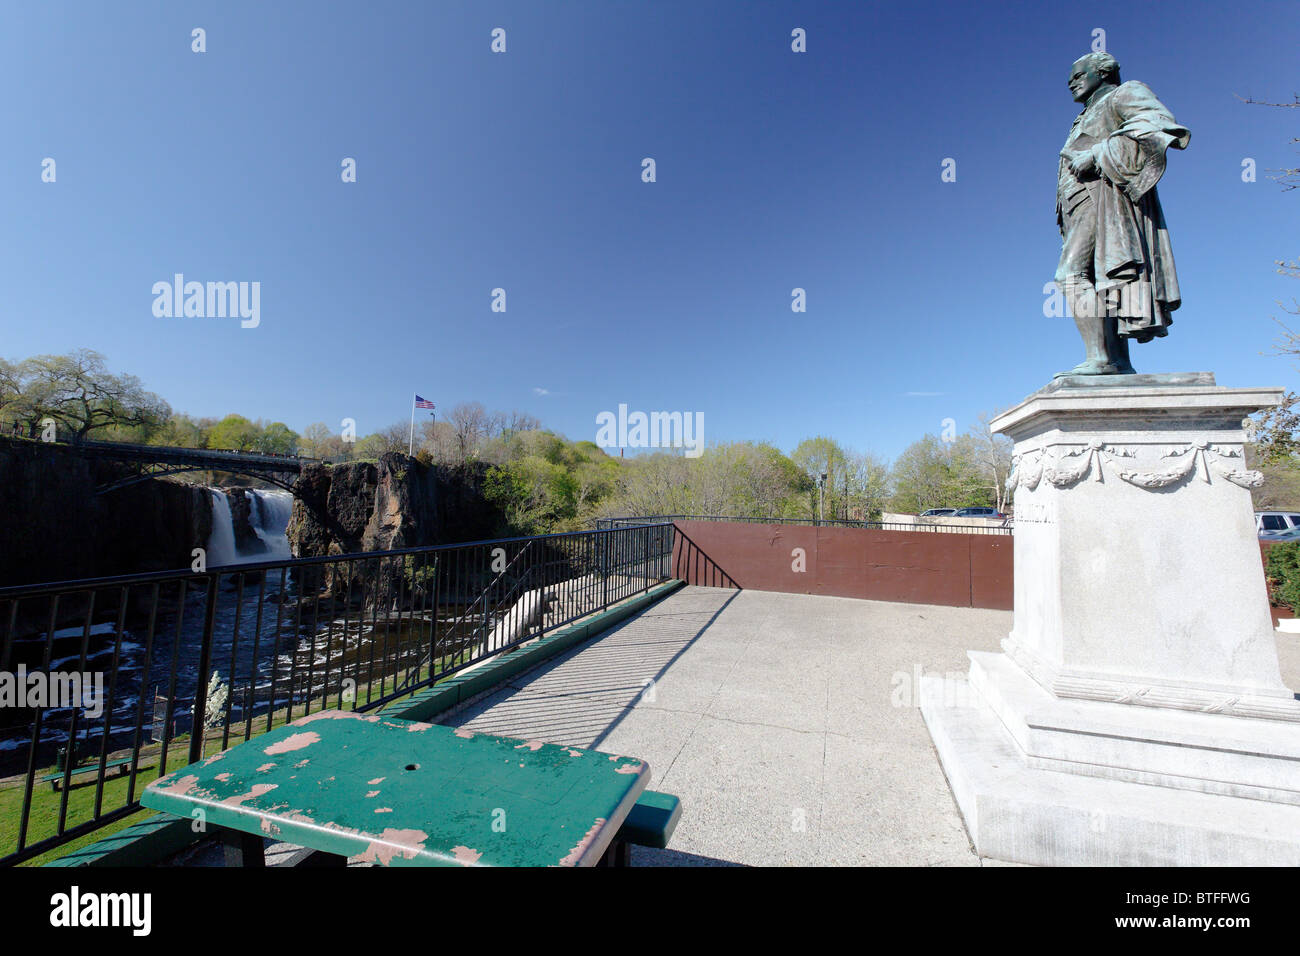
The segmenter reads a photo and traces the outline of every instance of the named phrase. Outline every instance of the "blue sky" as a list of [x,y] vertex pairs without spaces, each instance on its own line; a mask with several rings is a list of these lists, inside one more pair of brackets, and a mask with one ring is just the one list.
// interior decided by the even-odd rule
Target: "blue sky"
[[[1083,357],[1071,319],[1043,317],[1043,287],[1060,252],[1053,209],[1057,153],[1077,111],[1064,80],[1100,27],[1126,78],[1146,81],[1193,135],[1159,185],[1185,302],[1167,339],[1133,349],[1139,371],[1213,370],[1224,385],[1300,385],[1293,362],[1266,354],[1298,283],[1275,273],[1274,259],[1296,257],[1300,192],[1284,193],[1265,171],[1296,164],[1296,112],[1242,104],[1234,95],[1288,101],[1295,90],[1300,21],[1292,3],[1019,3],[533,2],[512,3],[7,3],[0,14],[7,147],[0,153],[0,265],[5,279],[0,355],[11,359],[90,346],[188,414],[277,418],[296,428],[354,417],[362,434],[408,418],[413,390],[447,408],[464,399],[528,411],[573,439],[595,438],[597,413],[618,408],[703,412],[706,441],[765,439],[786,449],[816,433],[890,457],[950,416],[963,431],[980,413],[1010,406]],[[261,282],[261,324],[244,329],[237,318],[155,318],[152,285],[181,272],[190,280]],[[357,183],[340,181],[342,158],[356,158]],[[793,28],[806,29],[808,53],[790,51]],[[641,182],[642,158],[656,159],[657,183]],[[790,311],[793,288],[806,289],[807,313]],[[43,158],[56,159],[57,182],[41,182]],[[192,28],[205,29],[207,52],[191,52]],[[1258,182],[1242,182],[1243,158],[1257,161]],[[495,27],[506,29],[506,53],[490,52]],[[496,287],[506,289],[507,312],[489,309]],[[957,181],[941,182],[941,163],[955,158]]]

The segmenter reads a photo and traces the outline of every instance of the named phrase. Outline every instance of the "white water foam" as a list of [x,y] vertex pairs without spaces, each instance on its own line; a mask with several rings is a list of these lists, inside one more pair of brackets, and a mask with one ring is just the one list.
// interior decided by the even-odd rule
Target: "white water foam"
[[212,514],[212,529],[206,547],[206,566],[211,567],[222,566],[239,563],[240,559],[237,551],[233,527],[233,520],[229,502],[224,492],[209,488],[213,503]]
[[290,559],[292,555],[286,534],[294,497],[288,492],[279,491],[247,490],[250,501],[250,523],[262,546],[246,553],[237,548],[230,505],[225,493],[218,489],[209,489],[213,500],[213,525],[207,546],[207,566],[216,567],[246,563]]
[[252,513],[251,518],[255,532],[267,549],[261,560],[291,559],[292,555],[286,533],[292,510],[293,496],[289,492],[254,490],[250,492],[252,499]]

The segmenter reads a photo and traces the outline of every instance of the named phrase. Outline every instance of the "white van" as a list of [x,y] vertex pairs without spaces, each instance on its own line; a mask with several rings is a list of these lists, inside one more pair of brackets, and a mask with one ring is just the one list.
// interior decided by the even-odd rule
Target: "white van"
[[1256,512],[1257,533],[1261,535],[1270,532],[1288,531],[1300,527],[1300,513],[1282,512]]

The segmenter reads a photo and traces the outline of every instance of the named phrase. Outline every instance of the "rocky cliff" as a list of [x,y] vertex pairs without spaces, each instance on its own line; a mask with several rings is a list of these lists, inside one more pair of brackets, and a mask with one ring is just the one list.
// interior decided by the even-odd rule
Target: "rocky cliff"
[[67,446],[28,441],[2,439],[0,443],[0,586],[173,569],[189,569],[192,549],[204,545],[212,528],[211,500],[206,489],[164,479],[151,480],[97,496],[95,488],[124,473],[122,466],[91,462]]
[[504,514],[485,499],[483,489],[487,465],[473,464],[458,468],[423,464],[401,453],[388,453],[377,461],[305,466],[295,486],[295,500],[288,530],[290,548],[296,557],[396,549],[489,538],[504,529]]

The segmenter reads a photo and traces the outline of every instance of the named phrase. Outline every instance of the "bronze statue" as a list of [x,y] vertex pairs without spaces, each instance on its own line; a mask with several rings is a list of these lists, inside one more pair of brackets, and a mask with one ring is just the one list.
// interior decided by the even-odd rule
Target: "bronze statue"
[[1068,303],[1086,348],[1086,360],[1061,375],[1110,375],[1135,373],[1129,357],[1129,339],[1144,342],[1167,335],[1172,312],[1181,305],[1170,241],[1155,187],[1165,168],[1166,149],[1186,149],[1190,136],[1147,86],[1137,81],[1121,82],[1118,62],[1107,53],[1090,53],[1072,64],[1068,84],[1074,99],[1084,105],[1062,149],[1058,173],[1057,218],[1064,244],[1055,277]]

